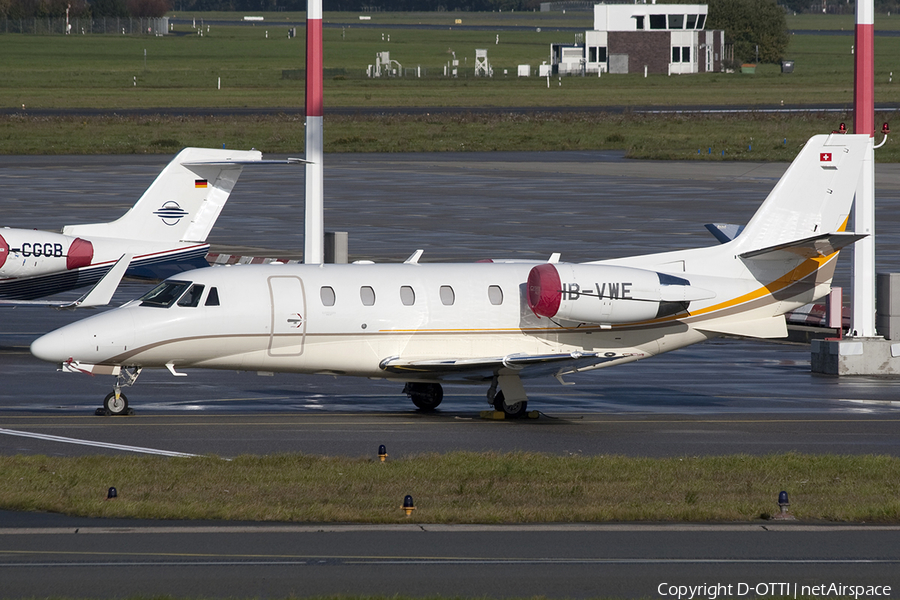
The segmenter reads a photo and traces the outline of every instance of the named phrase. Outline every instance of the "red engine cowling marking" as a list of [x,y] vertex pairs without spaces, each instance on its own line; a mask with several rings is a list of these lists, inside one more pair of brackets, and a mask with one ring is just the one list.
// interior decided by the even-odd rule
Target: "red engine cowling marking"
[[537,316],[551,317],[555,316],[560,308],[561,298],[561,279],[555,266],[549,263],[536,266],[530,271],[527,281],[527,298],[529,307]]
[[0,268],[2,268],[6,261],[9,253],[9,248],[8,244],[2,236],[0,236]]
[[66,265],[69,270],[87,266],[91,264],[93,257],[93,247],[90,241],[79,238],[75,238],[68,250]]

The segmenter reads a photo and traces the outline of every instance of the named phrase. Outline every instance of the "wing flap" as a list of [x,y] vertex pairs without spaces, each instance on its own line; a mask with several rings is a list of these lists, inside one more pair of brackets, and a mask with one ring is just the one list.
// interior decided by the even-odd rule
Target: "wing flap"
[[406,374],[420,378],[479,380],[488,380],[501,373],[518,375],[522,377],[534,377],[566,373],[629,357],[633,355],[613,352],[574,352],[568,353],[534,354],[513,354],[495,357],[452,358],[436,359],[412,359],[395,356],[384,359],[380,364],[380,369],[393,374]]

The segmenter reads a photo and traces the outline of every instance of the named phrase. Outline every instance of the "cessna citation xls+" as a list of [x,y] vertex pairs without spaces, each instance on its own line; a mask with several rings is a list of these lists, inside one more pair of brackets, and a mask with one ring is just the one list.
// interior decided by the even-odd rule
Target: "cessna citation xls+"
[[418,252],[403,264],[248,265],[199,269],[170,278],[140,299],[50,332],[32,343],[32,354],[72,372],[109,373],[118,378],[104,405],[111,414],[127,411],[127,402],[119,387],[132,383],[143,368],[166,368],[175,376],[183,367],[311,373],[381,378],[407,383],[405,390],[417,407],[428,411],[441,403],[443,381],[484,385],[490,403],[511,417],[524,413],[527,399],[522,379],[539,376],[557,376],[639,360],[725,334],[771,339],[786,336],[785,313],[828,294],[839,249],[862,237],[845,231],[869,136],[860,135],[822,135],[811,138],[744,229],[736,238],[716,246],[576,264],[505,262],[421,265]]

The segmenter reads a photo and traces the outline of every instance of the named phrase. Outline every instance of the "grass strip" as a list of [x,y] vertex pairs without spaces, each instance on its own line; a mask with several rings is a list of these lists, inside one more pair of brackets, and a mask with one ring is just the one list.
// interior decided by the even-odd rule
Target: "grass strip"
[[[595,150],[622,150],[630,158],[666,160],[696,160],[791,161],[810,135],[830,132],[843,122],[851,123],[851,115],[839,113],[649,114],[627,113],[557,113],[536,111],[531,113],[469,113],[418,115],[331,115],[325,117],[325,149],[326,153],[354,152],[530,151]],[[185,146],[255,148],[267,153],[302,154],[304,146],[305,118],[297,115],[194,117],[154,116],[53,117],[9,115],[0,117],[0,154],[173,154]],[[886,145],[875,152],[877,162],[900,162],[900,145],[890,136]],[[876,114],[876,122],[899,116],[894,112]]]
[[[189,458],[87,456],[83,457],[0,456],[0,509],[51,512],[83,516],[164,519],[210,519],[291,522],[360,522],[497,523],[647,521],[685,522],[742,521],[765,518],[776,512],[778,491],[789,491],[792,513],[800,520],[900,523],[900,458],[886,456],[786,455],[697,457],[657,459],[614,456],[561,456],[532,453],[455,453],[423,454],[381,463],[374,457],[357,459],[296,454],[241,456],[229,461],[214,456]],[[417,510],[407,519],[400,507],[405,494],[414,497]],[[106,493],[109,486],[118,488],[118,499],[106,501]]]

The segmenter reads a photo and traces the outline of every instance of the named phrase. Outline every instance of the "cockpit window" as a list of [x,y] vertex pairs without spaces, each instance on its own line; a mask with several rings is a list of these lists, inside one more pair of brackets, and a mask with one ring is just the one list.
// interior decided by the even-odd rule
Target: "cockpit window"
[[211,287],[209,294],[205,303],[205,306],[219,306],[220,304],[218,293],[216,287]]
[[205,286],[200,284],[195,284],[178,300],[178,305],[184,307],[196,307],[198,306],[204,290]]
[[191,286],[191,282],[174,280],[169,281],[164,281],[140,298],[140,305],[153,307],[168,308],[178,300],[186,289]]

